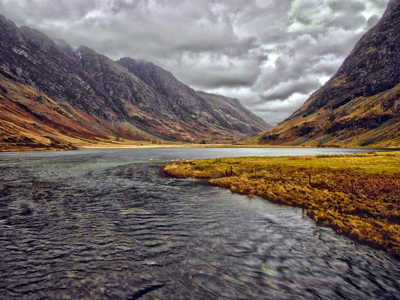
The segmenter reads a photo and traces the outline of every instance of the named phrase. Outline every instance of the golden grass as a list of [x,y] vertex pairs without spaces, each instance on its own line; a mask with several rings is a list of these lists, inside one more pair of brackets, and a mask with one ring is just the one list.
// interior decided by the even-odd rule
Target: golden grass
[[192,177],[208,179],[211,184],[230,189],[234,192],[245,194],[251,197],[256,195],[275,202],[304,208],[309,216],[319,224],[331,227],[337,232],[369,245],[386,250],[396,256],[400,257],[400,152],[395,152],[346,155],[305,157],[256,157],[211,159],[191,161],[184,161],[166,165],[163,167],[165,174],[176,177]]

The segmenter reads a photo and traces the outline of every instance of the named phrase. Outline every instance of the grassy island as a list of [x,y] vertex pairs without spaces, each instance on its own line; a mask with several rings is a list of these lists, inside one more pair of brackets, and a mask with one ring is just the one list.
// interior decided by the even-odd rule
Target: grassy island
[[225,188],[229,188],[233,192],[247,195],[251,198],[256,195],[277,203],[301,207],[305,209],[308,215],[319,224],[331,227],[337,232],[348,236],[356,240],[387,251],[395,256],[400,257],[400,152],[387,152],[377,153],[370,153],[349,155],[290,157],[254,157],[211,159],[175,162],[164,166],[164,172],[170,176],[185,178],[190,177],[208,179],[211,184]]

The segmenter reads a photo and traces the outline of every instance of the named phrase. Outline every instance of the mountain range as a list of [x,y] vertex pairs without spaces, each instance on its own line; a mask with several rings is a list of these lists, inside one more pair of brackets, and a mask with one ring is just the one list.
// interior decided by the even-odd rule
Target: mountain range
[[62,40],[54,40],[39,31],[23,26],[19,26],[0,15],[0,117],[0,148],[57,148],[70,149],[83,144],[111,142],[125,139],[134,140],[171,141],[205,143],[232,143],[255,135],[269,128],[268,124],[243,107],[238,100],[194,90],[177,79],[171,73],[152,63],[129,58],[125,58],[115,61],[84,46],[74,49]]
[[284,145],[333,146],[400,147],[400,0],[390,0],[383,16],[378,23],[365,34],[360,40],[334,76],[308,99],[305,104],[286,120],[282,122],[276,127],[259,136],[257,140],[261,144]]
[[[0,148],[55,148],[72,149],[84,144],[111,143],[121,140],[162,142],[233,143],[247,138],[248,142],[266,145],[280,145],[326,147],[400,147],[400,1],[390,0],[381,20],[361,38],[334,76],[308,99],[305,104],[285,120],[273,128],[243,107],[238,100],[195,90],[176,79],[170,72],[150,62],[125,57],[115,61],[84,46],[74,49],[62,40],[52,40],[44,34],[28,27],[19,27],[0,15],[0,127]],[[255,138],[248,138],[260,134]]]

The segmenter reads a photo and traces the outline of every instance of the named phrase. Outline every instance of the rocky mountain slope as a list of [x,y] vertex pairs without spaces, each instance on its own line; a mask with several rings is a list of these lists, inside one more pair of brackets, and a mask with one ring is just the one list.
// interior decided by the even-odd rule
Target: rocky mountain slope
[[260,137],[259,142],[265,144],[282,144],[320,146],[366,146],[373,147],[400,146],[400,1],[391,0],[385,13],[377,25],[363,36],[335,75],[321,88],[314,93],[299,110],[286,120]]
[[[19,27],[0,15],[0,84],[4,87],[1,91],[1,121],[4,126],[4,115],[8,115],[7,128],[13,128],[7,131],[0,125],[0,143],[18,141],[22,146],[25,137],[27,142],[31,137],[16,134],[22,131],[14,119],[24,120],[19,110],[6,111],[11,102],[21,109],[21,105],[25,106],[25,117],[34,120],[36,124],[50,126],[52,133],[44,134],[35,127],[23,130],[36,132],[37,138],[47,141],[58,138],[53,135],[70,137],[57,141],[63,145],[74,144],[73,138],[82,138],[88,142],[93,139],[114,140],[121,137],[128,139],[154,139],[191,142],[231,142],[254,135],[269,127],[265,122],[248,111],[236,100],[197,92],[180,82],[170,73],[150,63],[136,61],[129,58],[122,59],[117,62],[86,47],[81,47],[75,50],[62,41],[51,39],[39,31],[26,27]],[[50,115],[59,120],[60,126],[69,120],[74,130],[67,126],[62,130],[57,126],[46,123],[32,113],[32,107],[45,112],[51,111]],[[59,111],[64,111],[67,106],[71,113],[59,118]],[[46,99],[45,103],[38,102],[37,97]],[[34,144],[38,141],[34,139],[27,144]],[[9,94],[6,86],[15,92]],[[45,135],[52,138],[46,140]]]
[[123,58],[117,62],[123,66],[133,74],[142,80],[159,93],[165,98],[164,103],[168,103],[168,107],[179,119],[183,121],[184,131],[193,134],[196,132],[204,132],[203,139],[208,140],[207,135],[219,135],[218,130],[228,130],[233,132],[248,133],[254,133],[258,132],[260,128],[265,128],[266,124],[262,119],[256,116],[243,107],[238,100],[212,94],[196,91],[179,81],[169,72],[149,62],[134,60],[130,58]]

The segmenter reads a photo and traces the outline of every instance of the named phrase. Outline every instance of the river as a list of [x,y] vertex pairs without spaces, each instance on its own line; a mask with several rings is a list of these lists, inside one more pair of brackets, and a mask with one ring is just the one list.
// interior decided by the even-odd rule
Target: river
[[318,226],[298,209],[274,204],[259,198],[250,199],[210,185],[200,180],[166,178],[159,167],[168,160],[239,156],[261,156],[352,153],[364,150],[340,149],[152,149],[84,150],[65,152],[0,153],[0,299],[259,299],[400,299],[400,263],[383,252],[356,243],[345,237],[335,234],[331,229]]

